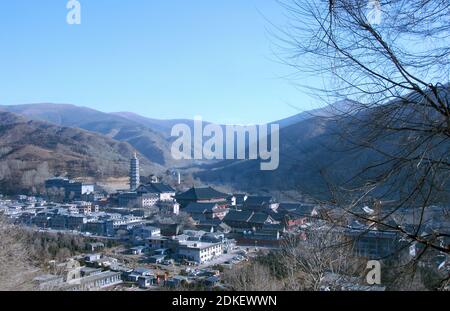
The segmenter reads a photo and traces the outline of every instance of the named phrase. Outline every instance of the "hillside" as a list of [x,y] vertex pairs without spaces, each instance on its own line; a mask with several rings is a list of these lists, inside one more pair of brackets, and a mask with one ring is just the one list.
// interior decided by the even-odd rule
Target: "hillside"
[[[372,120],[375,115],[383,116],[384,112],[402,104],[397,101],[392,101],[383,106],[376,107],[355,112],[351,111],[351,118],[347,115],[337,117],[333,117],[322,111],[316,111],[308,117],[302,115],[296,116],[300,121],[292,123],[294,118],[288,119],[280,130],[280,164],[278,169],[274,171],[260,171],[260,161],[224,161],[213,165],[203,166],[201,171],[196,172],[195,176],[208,183],[221,183],[233,186],[238,189],[245,189],[249,191],[287,191],[296,190],[300,193],[320,198],[328,198],[330,194],[328,190],[330,185],[347,188],[366,181],[382,170],[389,170],[393,168],[396,162],[374,168],[353,179],[359,173],[370,167],[387,159],[383,153],[405,156],[420,159],[423,148],[414,149],[415,144],[410,143],[410,134],[408,131],[384,133],[371,142],[372,148],[357,147],[354,143],[349,142],[347,133],[352,133],[352,139],[364,141],[368,136],[372,140],[373,134],[369,125],[362,120]],[[445,121],[433,111],[418,114],[414,109],[402,108],[402,115],[397,126],[401,128],[405,124],[427,124],[421,118],[432,120],[437,124]],[[400,195],[396,188],[406,192],[408,187],[412,187],[415,179],[400,173],[376,191],[385,192],[388,198],[394,198]],[[415,133],[415,137],[427,140],[427,151],[443,157],[442,161],[449,161],[450,140],[437,137],[432,139],[427,138],[428,129],[424,128],[422,137]],[[412,94],[407,98],[417,101],[416,95]],[[442,181],[444,189],[449,186],[448,181]],[[441,96],[449,95],[444,90]],[[419,171],[416,166],[410,171]],[[348,106],[345,111],[349,113]],[[383,151],[378,153],[375,149]],[[361,120],[355,123],[356,119]]]
[[[105,179],[111,177],[120,177],[127,176],[129,168],[129,159],[135,150],[127,143],[117,141],[105,136],[78,129],[56,126],[45,122],[30,120],[9,112],[0,112],[0,192],[6,193],[11,192],[28,192],[32,188],[35,192],[42,190],[43,183],[46,178],[56,175],[66,175],[73,178],[93,177],[97,179]],[[148,173],[162,171],[160,166],[144,159],[141,164],[143,173]]]
[[169,138],[171,134],[172,127],[177,124],[187,124],[191,128],[193,128],[193,120],[183,119],[179,119],[163,120],[144,117],[138,114],[130,112],[117,112],[115,113],[111,113],[111,115],[119,116],[120,117],[152,129],[155,131],[162,133],[165,137]]
[[64,104],[29,104],[27,105],[5,106],[0,106],[0,111],[2,110],[22,115],[33,120],[45,121],[60,126],[78,128],[101,134],[113,139],[128,143],[136,149],[150,161],[162,165],[169,165],[173,164],[170,155],[170,144],[166,137],[161,133],[137,122],[112,114],[104,113],[93,109]]

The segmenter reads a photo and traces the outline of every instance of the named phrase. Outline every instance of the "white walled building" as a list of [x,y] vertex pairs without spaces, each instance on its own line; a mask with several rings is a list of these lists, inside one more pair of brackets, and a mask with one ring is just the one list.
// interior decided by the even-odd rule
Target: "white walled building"
[[184,241],[180,243],[178,250],[178,256],[185,259],[199,263],[203,263],[211,260],[223,254],[223,243],[209,243],[193,241]]
[[144,185],[140,185],[136,190],[139,196],[140,195],[153,195],[157,196],[157,199],[162,202],[169,202],[174,201],[174,197],[176,193],[176,191],[171,187],[170,186],[163,183],[151,183]]

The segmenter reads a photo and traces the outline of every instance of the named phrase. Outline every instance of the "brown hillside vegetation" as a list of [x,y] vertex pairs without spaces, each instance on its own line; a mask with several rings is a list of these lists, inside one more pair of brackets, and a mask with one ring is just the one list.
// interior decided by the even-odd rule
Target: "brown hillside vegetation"
[[[129,159],[135,150],[127,143],[114,140],[101,135],[78,129],[56,126],[43,122],[29,120],[14,114],[6,112],[0,112],[0,190],[5,193],[21,191],[26,192],[38,192],[42,191],[44,180],[49,177],[56,175],[65,175],[72,178],[81,177],[91,177],[102,179],[113,177],[122,177],[128,175]],[[161,170],[159,166],[143,159],[141,164],[143,172],[153,172]]]

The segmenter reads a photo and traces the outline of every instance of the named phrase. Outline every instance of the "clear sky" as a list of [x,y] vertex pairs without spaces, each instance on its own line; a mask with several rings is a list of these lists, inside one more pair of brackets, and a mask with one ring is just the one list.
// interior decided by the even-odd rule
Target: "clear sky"
[[198,114],[208,121],[223,123],[260,123],[275,120],[317,107],[314,100],[305,95],[284,77],[292,70],[276,61],[275,43],[267,29],[271,27],[267,19],[278,26],[286,23],[282,8],[273,0],[81,0],[81,25],[66,24],[67,0],[14,0],[0,2],[0,105],[49,102],[67,103],[94,108],[105,112],[130,111],[149,117],[165,119],[174,118],[192,118]]

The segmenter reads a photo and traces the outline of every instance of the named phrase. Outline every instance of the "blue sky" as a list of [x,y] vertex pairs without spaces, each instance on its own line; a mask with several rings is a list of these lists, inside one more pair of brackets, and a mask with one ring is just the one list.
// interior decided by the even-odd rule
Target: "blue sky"
[[224,123],[260,123],[275,120],[317,107],[315,100],[303,94],[289,81],[284,78],[292,70],[276,61],[275,43],[267,29],[271,27],[267,19],[278,26],[287,23],[282,10],[276,0],[80,0],[82,25],[67,25],[66,20],[66,0],[0,1],[0,105],[48,102],[77,104],[107,112],[130,111],[149,117],[165,119],[174,118],[192,118],[197,115],[213,122]]

